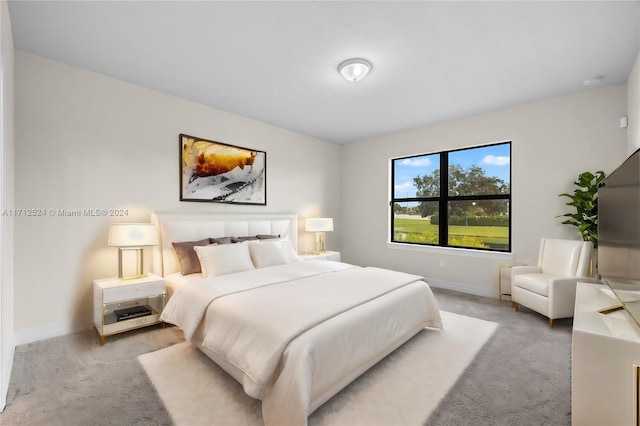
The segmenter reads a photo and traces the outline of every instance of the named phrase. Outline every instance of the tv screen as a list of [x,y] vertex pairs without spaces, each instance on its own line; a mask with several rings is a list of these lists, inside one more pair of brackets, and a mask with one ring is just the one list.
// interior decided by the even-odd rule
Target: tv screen
[[598,245],[597,268],[605,283],[609,285],[621,303],[639,324],[640,316],[640,150],[634,153],[621,165],[604,179],[598,191]]
[[640,279],[640,150],[631,155],[621,166],[604,179],[598,191],[598,220],[599,232],[598,269],[601,276],[634,279]]

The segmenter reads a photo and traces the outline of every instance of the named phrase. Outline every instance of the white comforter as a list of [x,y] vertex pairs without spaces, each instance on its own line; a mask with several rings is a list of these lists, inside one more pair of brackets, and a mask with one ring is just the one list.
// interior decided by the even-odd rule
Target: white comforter
[[186,339],[190,340],[198,327],[210,303],[224,296],[249,290],[264,286],[287,282],[302,278],[329,272],[353,268],[353,265],[337,262],[306,261],[247,271],[239,273],[224,275],[208,279],[199,280],[188,284],[178,291],[163,310],[161,317],[163,321],[177,325],[183,330]]
[[[376,268],[362,268],[338,262],[307,261],[223,276],[191,283],[176,293],[170,300],[162,315],[162,320],[181,326],[188,340],[194,335],[206,314],[208,331],[199,345],[207,352],[240,370],[244,389],[248,395],[263,400],[263,415],[266,424],[306,424],[307,416],[319,405],[377,361],[426,326],[441,328],[439,312],[428,285],[418,276]],[[407,298],[414,306],[405,306]]]

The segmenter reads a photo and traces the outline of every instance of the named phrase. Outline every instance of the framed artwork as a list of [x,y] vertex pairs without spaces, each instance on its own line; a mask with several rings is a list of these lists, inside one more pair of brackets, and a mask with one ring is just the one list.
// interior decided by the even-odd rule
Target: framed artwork
[[186,135],[181,133],[179,137],[180,147],[180,201],[214,202],[240,204],[266,205],[266,152],[227,144]]

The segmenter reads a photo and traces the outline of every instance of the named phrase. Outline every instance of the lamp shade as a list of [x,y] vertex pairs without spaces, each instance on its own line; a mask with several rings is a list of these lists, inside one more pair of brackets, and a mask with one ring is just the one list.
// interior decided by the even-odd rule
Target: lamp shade
[[333,231],[333,218],[307,218],[306,223],[305,230],[311,232],[324,232]]
[[158,244],[158,238],[156,226],[152,224],[136,223],[115,223],[110,226],[108,241],[108,246],[123,247],[130,247],[153,246]]

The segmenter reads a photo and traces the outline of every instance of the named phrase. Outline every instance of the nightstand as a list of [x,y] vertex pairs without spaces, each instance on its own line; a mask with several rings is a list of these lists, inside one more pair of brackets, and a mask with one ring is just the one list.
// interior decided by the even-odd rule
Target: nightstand
[[336,251],[327,251],[319,253],[307,253],[300,256],[305,260],[318,260],[341,261],[341,253]]
[[515,263],[513,264],[500,265],[498,269],[498,290],[499,302],[501,302],[504,298],[508,297],[509,299],[504,300],[511,300],[511,276],[512,268],[516,266],[525,266],[521,263]]
[[[166,302],[166,292],[163,278],[153,273],[145,277],[136,279],[124,280],[116,278],[99,279],[93,281],[94,303],[94,324],[100,336],[100,344],[104,345],[105,337],[139,328],[161,323],[160,316]],[[148,308],[150,312],[143,313],[137,312],[132,312],[144,307]]]

